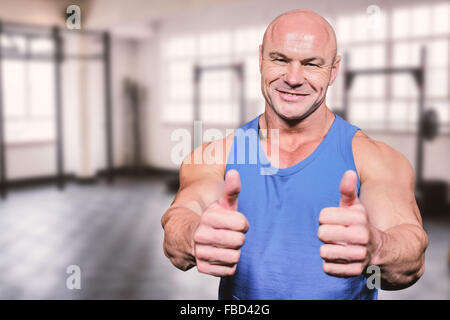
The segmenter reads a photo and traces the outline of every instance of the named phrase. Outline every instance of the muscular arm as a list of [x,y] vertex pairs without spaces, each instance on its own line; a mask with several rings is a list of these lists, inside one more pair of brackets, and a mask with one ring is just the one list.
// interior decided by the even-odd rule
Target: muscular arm
[[381,142],[375,142],[359,131],[353,141],[353,146],[355,161],[360,177],[361,185],[359,198],[366,208],[369,220],[376,243],[376,249],[368,265],[376,265],[381,267],[382,289],[387,290],[396,290],[408,287],[416,282],[424,272],[424,261],[425,253],[428,243],[428,238],[422,227],[422,222],[419,210],[414,195],[414,177],[413,170],[409,162],[403,155]]
[[[230,140],[232,137],[231,134],[228,138],[205,144],[193,151],[183,162],[180,169],[180,187],[174,200],[169,208],[162,217],[161,222],[165,233],[163,246],[165,254],[176,267],[182,270],[187,270],[195,266],[196,262],[194,250],[193,234],[199,224],[200,218],[203,212],[208,206],[219,198],[223,187],[226,158],[228,152]],[[203,155],[203,159],[202,163],[197,164],[195,159],[200,159],[198,156],[199,153]],[[218,150],[222,150],[222,155],[214,153]]]

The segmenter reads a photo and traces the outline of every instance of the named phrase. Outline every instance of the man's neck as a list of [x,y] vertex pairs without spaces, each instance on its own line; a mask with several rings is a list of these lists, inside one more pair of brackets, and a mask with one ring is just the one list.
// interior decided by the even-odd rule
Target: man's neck
[[278,129],[279,140],[282,147],[283,145],[290,146],[298,146],[313,140],[322,139],[327,133],[333,122],[334,116],[325,104],[323,104],[316,110],[306,118],[297,122],[289,121],[289,122],[281,118],[266,105],[266,110],[260,118],[259,123],[260,129],[267,129],[267,136],[270,140],[271,129]]

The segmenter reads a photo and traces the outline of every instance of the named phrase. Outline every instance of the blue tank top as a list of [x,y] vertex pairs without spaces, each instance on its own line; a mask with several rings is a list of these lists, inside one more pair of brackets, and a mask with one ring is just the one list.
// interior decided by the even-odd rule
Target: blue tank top
[[[320,255],[320,247],[323,243],[317,237],[319,215],[322,208],[339,206],[340,196],[339,185],[345,171],[351,169],[356,171],[352,149],[352,139],[358,129],[335,114],[335,118],[326,136],[310,155],[295,165],[281,169],[271,165],[263,150],[258,136],[259,116],[238,129],[235,134],[233,144],[227,161],[226,170],[234,169],[239,172],[241,180],[241,191],[238,198],[238,211],[246,216],[250,225],[234,276],[221,278],[219,289],[219,299],[376,299],[378,290],[366,287],[367,277],[363,275],[348,278],[344,278],[327,275],[323,270],[323,261]],[[360,182],[358,178],[357,189],[359,194]]]

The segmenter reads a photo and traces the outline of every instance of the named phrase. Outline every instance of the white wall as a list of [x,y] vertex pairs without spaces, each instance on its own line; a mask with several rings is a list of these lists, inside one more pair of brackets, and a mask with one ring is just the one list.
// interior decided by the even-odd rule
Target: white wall
[[0,19],[3,21],[10,21],[23,23],[52,26],[53,25],[61,25],[65,21],[62,19],[64,13],[63,8],[66,1],[62,1],[48,0],[31,1],[27,0],[2,0],[0,3]]
[[7,179],[23,179],[33,177],[46,176],[55,175],[56,159],[55,149],[53,143],[39,143],[37,144],[20,144],[8,147],[6,150],[5,158],[7,166]]

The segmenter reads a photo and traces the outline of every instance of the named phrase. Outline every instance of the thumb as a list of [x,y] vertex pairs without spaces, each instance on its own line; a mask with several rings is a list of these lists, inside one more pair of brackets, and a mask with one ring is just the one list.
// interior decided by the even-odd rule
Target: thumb
[[340,183],[340,190],[341,196],[340,203],[340,207],[348,207],[359,203],[359,201],[356,190],[357,188],[357,176],[356,172],[352,170],[349,170],[345,172],[343,177]]
[[239,173],[235,170],[229,170],[225,176],[224,187],[221,196],[219,200],[219,205],[226,209],[232,210],[236,211],[238,204],[238,196],[241,189],[241,185]]

